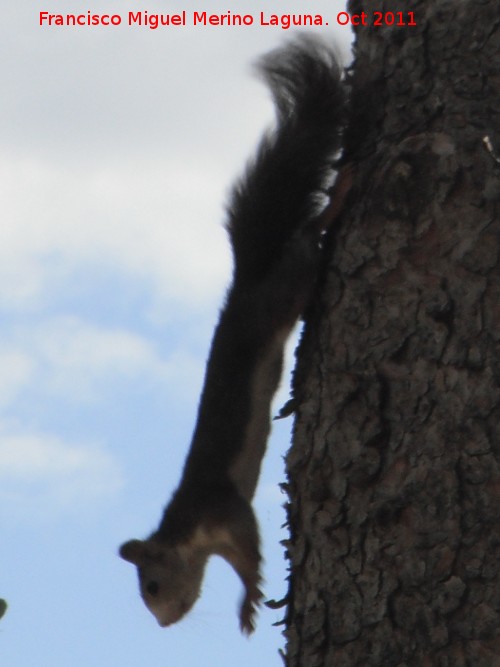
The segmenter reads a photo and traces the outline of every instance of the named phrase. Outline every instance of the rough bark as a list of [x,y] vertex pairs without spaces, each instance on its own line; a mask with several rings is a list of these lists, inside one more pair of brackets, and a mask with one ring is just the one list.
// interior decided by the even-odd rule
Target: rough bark
[[335,235],[321,296],[308,321],[298,356],[294,390],[299,403],[293,444],[287,459],[288,471],[291,576],[287,621],[287,663],[289,667],[500,666],[500,14],[497,0],[406,0],[399,2],[359,0],[351,2],[350,11],[414,11],[417,27],[358,28],[353,79],[353,122],[347,137],[347,151],[356,166],[353,194]]

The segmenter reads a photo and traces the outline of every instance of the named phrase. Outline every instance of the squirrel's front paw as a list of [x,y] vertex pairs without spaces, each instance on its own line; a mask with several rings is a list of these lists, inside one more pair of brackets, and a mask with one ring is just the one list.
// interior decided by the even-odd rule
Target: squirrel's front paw
[[263,596],[263,595],[259,588],[255,585],[251,589],[247,589],[246,593],[241,605],[240,612],[240,628],[243,633],[248,636],[255,630],[255,619],[258,607]]

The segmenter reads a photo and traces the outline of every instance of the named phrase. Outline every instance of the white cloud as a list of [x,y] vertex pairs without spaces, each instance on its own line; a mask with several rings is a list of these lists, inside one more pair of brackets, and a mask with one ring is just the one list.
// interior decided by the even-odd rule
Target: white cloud
[[103,447],[96,444],[77,444],[64,442],[61,438],[45,434],[37,435],[18,432],[0,427],[0,508],[5,514],[22,512],[26,510],[38,512],[48,508],[58,511],[70,511],[87,503],[94,503],[116,495],[123,485],[122,473],[116,461]]
[[10,333],[6,332],[0,338],[0,409],[7,410],[15,406],[16,401],[25,390],[74,403],[96,403],[112,392],[116,391],[117,384],[123,389],[141,383],[144,393],[161,387],[167,391],[169,386],[179,399],[191,398],[200,386],[204,365],[189,349],[187,331],[176,345],[172,343],[161,350],[146,336],[117,327],[107,327],[91,323],[74,316],[60,316],[17,327]]
[[201,365],[186,350],[169,350],[169,355],[166,359],[152,342],[143,336],[118,328],[107,328],[90,324],[75,317],[61,317],[52,319],[39,327],[31,342],[41,368],[41,382],[50,392],[79,401],[96,400],[117,383],[136,382],[139,378],[146,390],[158,383],[175,387],[176,394],[181,396],[190,393],[193,384],[198,385]]
[[150,342],[138,335],[125,330],[105,328],[87,323],[75,317],[60,317],[41,324],[33,339],[40,361],[45,367],[49,382],[54,388],[60,387],[64,392],[74,386],[77,394],[96,390],[95,384],[107,379],[116,381],[117,378],[132,377],[147,373],[156,377],[164,375],[166,369],[164,363]]
[[230,258],[222,225],[222,180],[214,171],[167,162],[126,163],[86,165],[80,169],[23,158],[4,158],[0,163],[0,195],[2,202],[2,224],[0,228],[0,307],[39,307],[51,297],[51,293],[64,290],[66,275],[101,266],[150,283],[158,296],[187,304],[197,304],[219,292],[229,272]]
[[6,406],[14,400],[33,377],[34,365],[33,359],[29,355],[19,351],[11,349],[0,349],[0,367],[2,371],[0,375],[0,407]]

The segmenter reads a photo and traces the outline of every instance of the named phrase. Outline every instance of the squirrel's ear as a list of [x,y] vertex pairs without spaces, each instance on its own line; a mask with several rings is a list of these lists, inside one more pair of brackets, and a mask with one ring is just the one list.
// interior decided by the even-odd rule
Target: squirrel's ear
[[119,552],[120,557],[129,562],[139,566],[143,563],[146,558],[147,550],[147,543],[137,539],[133,539],[121,545]]

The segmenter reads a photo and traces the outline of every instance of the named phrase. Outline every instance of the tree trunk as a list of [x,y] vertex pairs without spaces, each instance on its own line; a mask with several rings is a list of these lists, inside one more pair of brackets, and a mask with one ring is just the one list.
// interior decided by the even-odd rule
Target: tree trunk
[[[298,403],[294,441],[288,456],[291,579],[287,621],[287,664],[291,667],[411,666],[490,667],[500,664],[500,16],[498,0],[352,0],[351,13],[366,12],[368,27],[359,27],[352,78],[352,124],[346,138],[348,159],[355,164],[354,185],[335,233],[320,298],[309,318],[298,355],[294,389]],[[373,11],[403,10],[403,20],[413,17],[417,26],[374,27]]]

